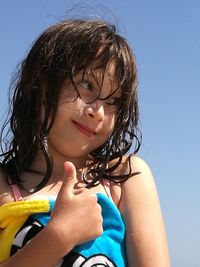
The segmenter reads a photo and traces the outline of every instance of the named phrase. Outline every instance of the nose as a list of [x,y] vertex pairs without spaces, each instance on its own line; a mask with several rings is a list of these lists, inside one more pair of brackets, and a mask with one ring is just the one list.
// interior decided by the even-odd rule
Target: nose
[[91,103],[87,104],[87,115],[92,118],[96,119],[98,121],[102,121],[105,114],[104,106],[102,101],[101,100],[97,100]]

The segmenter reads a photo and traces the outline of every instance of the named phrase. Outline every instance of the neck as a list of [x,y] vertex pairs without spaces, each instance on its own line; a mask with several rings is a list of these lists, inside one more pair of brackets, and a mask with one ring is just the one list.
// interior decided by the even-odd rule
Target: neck
[[[82,171],[86,166],[86,164],[89,160],[89,156],[87,154],[87,156],[71,158],[70,157],[68,158],[64,156],[60,155],[55,155],[54,153],[53,162],[53,166],[51,180],[57,181],[61,179],[63,179],[62,178],[64,174],[64,162],[69,161],[73,163],[77,171],[78,172]],[[30,167],[30,169],[45,173],[46,171],[46,162],[43,153],[40,151],[39,151],[35,159]]]

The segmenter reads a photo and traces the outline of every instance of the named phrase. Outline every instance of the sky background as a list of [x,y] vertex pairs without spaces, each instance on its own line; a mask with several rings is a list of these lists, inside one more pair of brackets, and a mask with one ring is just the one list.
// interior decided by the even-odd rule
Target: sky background
[[[126,37],[133,48],[135,52],[138,65],[139,77],[140,122],[143,135],[143,143],[139,154],[150,166],[154,175],[159,194],[167,231],[172,267],[200,267],[200,255],[199,251],[200,241],[200,147],[200,126],[198,117],[200,117],[200,17],[200,1],[170,0],[166,1],[160,0],[123,0],[91,1],[90,4],[95,8],[90,10],[84,9],[68,12],[71,7],[80,2],[65,0],[0,0],[0,119],[4,115],[7,105],[7,92],[12,74],[16,66],[25,55],[36,37],[46,28],[69,15],[88,14],[92,17],[96,14],[112,21],[118,20],[120,33]],[[81,1],[86,5],[87,1]]]

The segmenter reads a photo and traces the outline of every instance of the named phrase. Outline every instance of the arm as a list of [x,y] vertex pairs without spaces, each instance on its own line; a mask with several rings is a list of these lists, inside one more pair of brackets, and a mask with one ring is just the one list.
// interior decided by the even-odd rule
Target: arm
[[165,230],[160,207],[159,200],[153,178],[150,170],[143,160],[136,157],[132,157],[131,162],[133,172],[139,172],[141,173],[130,178],[122,184],[122,193],[119,207],[126,225],[126,243],[128,266],[141,267],[169,267],[170,265]]
[[0,265],[0,267],[55,267],[65,254],[66,255],[75,246],[93,239],[102,234],[103,230],[102,223],[101,208],[97,202],[97,196],[93,194],[87,189],[74,190],[74,186],[77,180],[75,167],[70,163],[65,163],[64,167],[66,175],[64,176],[62,185],[58,194],[55,206],[52,212],[50,221],[46,227],[19,251],[5,262]]
[[[55,267],[56,265],[62,257],[61,253],[63,248],[61,250],[59,247],[59,241],[55,235],[46,227],[35,237],[26,245],[18,252],[10,258],[1,264],[0,265],[2,267],[45,267]],[[70,244],[70,240],[68,240],[67,244],[68,248],[68,252],[73,248]],[[65,245],[66,251],[67,253],[67,249]],[[70,237],[70,233],[68,233],[69,235]]]

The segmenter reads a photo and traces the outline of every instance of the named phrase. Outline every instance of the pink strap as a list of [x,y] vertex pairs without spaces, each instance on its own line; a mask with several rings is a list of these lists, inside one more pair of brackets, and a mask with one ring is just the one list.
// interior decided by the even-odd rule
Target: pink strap
[[110,188],[111,184],[110,180],[107,179],[103,179],[102,182],[102,184],[108,197],[112,200],[112,197]]
[[19,201],[23,200],[23,198],[20,191],[19,187],[15,184],[14,185],[9,177],[8,176],[8,180],[10,184],[10,186],[12,190],[15,201]]

